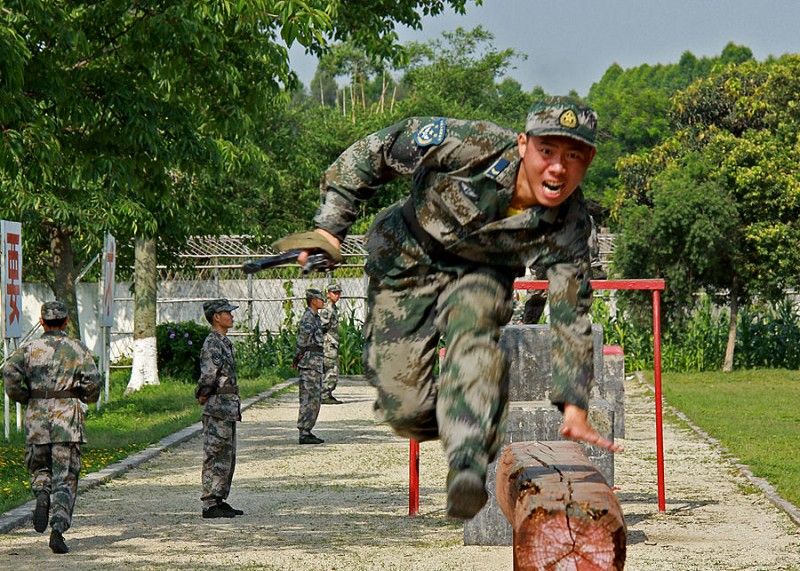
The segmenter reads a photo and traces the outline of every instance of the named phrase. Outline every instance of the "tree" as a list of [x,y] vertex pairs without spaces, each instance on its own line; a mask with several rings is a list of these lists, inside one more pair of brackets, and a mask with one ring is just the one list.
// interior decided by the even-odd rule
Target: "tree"
[[583,187],[589,197],[602,203],[607,207],[613,203],[620,188],[620,182],[617,176],[616,161],[622,157],[651,149],[673,134],[674,129],[669,120],[672,96],[696,80],[708,76],[716,67],[752,60],[752,53],[748,48],[730,43],[723,50],[720,56],[712,58],[698,58],[690,52],[684,52],[678,63],[653,65],[645,64],[624,70],[617,63],[609,67],[599,82],[593,84],[586,100],[599,114],[598,152]]
[[71,310],[72,323],[78,324],[73,283],[74,265],[99,249],[105,231],[112,231],[123,244],[133,239],[161,239],[161,252],[168,255],[193,232],[218,228],[232,213],[217,191],[220,185],[264,160],[254,140],[255,126],[298,81],[288,66],[287,46],[297,41],[320,54],[332,39],[349,39],[387,57],[400,57],[393,31],[396,23],[419,27],[421,12],[435,14],[449,5],[462,12],[466,1],[410,0],[388,4],[379,0],[354,3],[313,0],[178,1],[148,0],[134,3],[116,1],[97,3],[8,1],[3,5],[0,44],[4,49],[0,120],[3,136],[0,146],[0,205],[9,216],[27,223],[28,274],[49,282]]
[[699,80],[675,96],[671,117],[677,132],[649,153],[620,160],[618,165],[625,188],[620,215],[623,227],[614,261],[626,277],[664,274],[670,287],[664,302],[687,311],[691,308],[690,295],[700,288],[716,292],[731,305],[729,335],[723,370],[733,369],[738,307],[756,296],[769,301],[784,298],[786,289],[798,286],[800,251],[796,246],[800,237],[800,177],[796,168],[800,156],[797,139],[800,114],[795,98],[799,88],[800,56],[792,55],[760,63],[752,61],[720,67],[706,79]]

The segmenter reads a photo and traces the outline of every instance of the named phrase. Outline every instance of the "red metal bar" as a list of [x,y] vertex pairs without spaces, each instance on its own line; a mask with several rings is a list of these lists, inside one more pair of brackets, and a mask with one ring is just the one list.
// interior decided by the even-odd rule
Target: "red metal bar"
[[665,512],[665,480],[664,459],[662,417],[661,341],[660,290],[653,290],[653,297],[654,372],[655,406],[656,430],[657,465],[658,495],[658,508],[660,512]]
[[[662,279],[623,279],[621,280],[590,280],[593,290],[659,290],[664,291],[666,282]],[[523,290],[541,290],[548,289],[548,280],[529,280],[519,279],[514,282],[514,289]]]
[[409,516],[414,516],[418,515],[419,509],[419,442],[415,440],[410,440],[409,471]]

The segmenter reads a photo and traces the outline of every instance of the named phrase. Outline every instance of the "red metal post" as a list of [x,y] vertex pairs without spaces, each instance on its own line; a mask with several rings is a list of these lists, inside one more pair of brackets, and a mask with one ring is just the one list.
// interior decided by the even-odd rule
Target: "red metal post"
[[418,515],[419,509],[419,442],[415,440],[410,440],[409,471],[409,516],[414,516]]
[[653,290],[653,301],[654,371],[655,408],[656,430],[657,465],[658,500],[658,508],[660,512],[665,512],[665,483],[662,412],[661,345],[661,331],[660,290]]

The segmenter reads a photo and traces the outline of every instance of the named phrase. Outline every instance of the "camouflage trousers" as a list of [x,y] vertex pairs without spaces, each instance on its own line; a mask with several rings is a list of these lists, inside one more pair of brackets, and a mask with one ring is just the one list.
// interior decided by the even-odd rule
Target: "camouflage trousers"
[[201,500],[205,509],[225,500],[229,495],[236,462],[236,421],[225,420],[203,414],[202,419],[203,425],[204,457],[202,469],[202,491]]
[[320,411],[323,373],[323,354],[309,355],[305,362],[305,366],[299,367],[299,409],[297,427],[301,434],[309,434],[316,423]]
[[28,445],[26,449],[25,462],[27,468],[31,475],[31,488],[34,495],[43,492],[51,495],[50,522],[51,529],[64,533],[70,528],[77,491],[78,480],[81,467],[81,452],[79,443],[65,442],[39,445]]
[[338,384],[339,372],[338,357],[339,359],[338,347],[330,347],[326,346],[323,355],[323,365],[322,394],[323,398],[330,396]]
[[[365,327],[365,360],[367,380],[378,388],[378,397],[374,407],[378,417],[388,422],[399,435],[420,441],[440,438],[452,470],[472,469],[483,477],[488,463],[494,459],[503,443],[508,396],[507,359],[498,344],[500,327],[509,321],[512,310],[512,280],[493,271],[483,269],[461,275],[433,271],[401,289],[384,287],[372,277],[368,290],[369,313]],[[441,336],[446,340],[446,354],[440,365],[438,380],[433,376]]]

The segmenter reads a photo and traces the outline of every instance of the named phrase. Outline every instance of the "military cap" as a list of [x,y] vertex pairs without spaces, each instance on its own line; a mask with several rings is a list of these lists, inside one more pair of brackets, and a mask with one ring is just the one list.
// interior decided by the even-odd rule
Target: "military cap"
[[203,303],[203,310],[205,317],[210,321],[214,314],[222,312],[230,312],[238,308],[238,305],[234,305],[224,298],[212,300]]
[[533,136],[542,136],[553,135],[569,137],[595,147],[595,141],[597,121],[597,115],[594,110],[570,97],[551,97],[535,102],[531,107],[527,116],[526,125],[526,134]]
[[306,300],[309,301],[312,299],[319,299],[324,301],[325,299],[321,290],[314,288],[310,288],[306,290]]
[[327,292],[341,293],[342,290],[338,283],[333,283],[329,284],[326,289],[327,289]]
[[68,316],[67,308],[61,301],[48,301],[41,305],[41,318],[46,321],[55,320],[62,320]]

